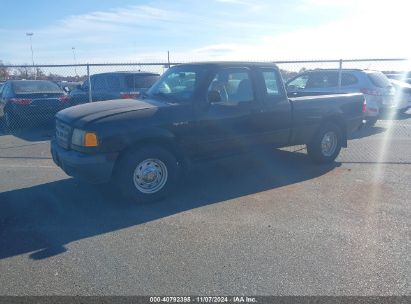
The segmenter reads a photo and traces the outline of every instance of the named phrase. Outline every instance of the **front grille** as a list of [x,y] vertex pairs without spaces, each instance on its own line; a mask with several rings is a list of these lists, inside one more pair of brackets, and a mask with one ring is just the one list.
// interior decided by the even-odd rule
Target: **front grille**
[[66,149],[68,149],[70,144],[72,128],[69,125],[58,120],[56,120],[56,139],[58,144],[62,147]]

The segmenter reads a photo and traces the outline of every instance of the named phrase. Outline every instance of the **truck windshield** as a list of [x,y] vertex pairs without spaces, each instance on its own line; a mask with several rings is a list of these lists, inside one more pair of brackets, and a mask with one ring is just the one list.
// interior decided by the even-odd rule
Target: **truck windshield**
[[195,66],[175,66],[177,67],[170,68],[151,89],[148,90],[147,95],[150,97],[154,97],[162,99],[168,102],[179,103],[190,101],[194,93],[205,74],[207,70],[203,67]]

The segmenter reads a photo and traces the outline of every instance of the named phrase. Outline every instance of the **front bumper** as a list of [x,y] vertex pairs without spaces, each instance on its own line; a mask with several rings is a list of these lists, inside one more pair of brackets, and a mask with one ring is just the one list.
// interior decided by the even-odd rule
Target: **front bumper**
[[115,162],[112,157],[109,157],[105,154],[86,154],[71,150],[66,150],[59,146],[54,138],[51,142],[51,152],[54,163],[61,168],[68,175],[90,183],[96,184],[108,182],[111,177]]

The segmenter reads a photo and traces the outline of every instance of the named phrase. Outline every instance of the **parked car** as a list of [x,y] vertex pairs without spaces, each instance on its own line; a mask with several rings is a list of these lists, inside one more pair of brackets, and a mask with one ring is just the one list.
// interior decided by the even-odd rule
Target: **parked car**
[[395,87],[396,91],[395,104],[396,109],[401,113],[403,113],[407,111],[407,110],[411,108],[411,84],[399,80],[391,79],[390,80],[391,84]]
[[52,119],[56,113],[70,105],[69,98],[65,92],[56,84],[50,81],[42,80],[10,80],[5,83],[2,89],[0,99],[0,117],[3,121],[6,128],[11,129],[23,126],[27,121]]
[[[110,72],[108,73],[104,73],[91,75],[90,79],[91,81],[91,93],[92,101],[98,101],[114,99],[129,98],[137,98],[150,87],[159,78],[159,74],[147,72]],[[73,103],[78,104],[89,102],[89,83],[87,79],[83,84],[76,89],[70,92],[70,95]]]
[[58,81],[57,83],[59,86],[61,88],[66,92],[68,93],[72,91],[82,85],[82,83],[81,82],[65,81]]
[[318,95],[335,94],[359,92],[363,93],[366,99],[366,103],[365,119],[368,125],[374,125],[378,119],[380,112],[395,108],[394,97],[396,91],[388,79],[382,72],[369,70],[351,69],[343,69],[341,73],[341,88],[338,87],[340,69],[317,69],[305,72],[287,81],[286,86],[288,96],[293,97],[312,95]]
[[398,80],[406,82],[406,83],[411,84],[411,72],[408,71],[408,72],[389,73],[386,74],[386,76],[390,79]]
[[347,147],[347,134],[359,128],[363,119],[364,96],[360,94],[349,94],[313,97],[288,98],[278,68],[270,63],[229,63],[198,63],[178,65],[170,68],[146,93],[142,99],[111,100],[75,106],[59,112],[56,116],[56,135],[51,144],[51,152],[54,162],[69,175],[94,183],[104,183],[112,179],[126,197],[139,201],[151,201],[166,196],[175,186],[181,173],[191,161],[221,156],[247,149],[254,149],[261,146],[279,147],[306,143],[309,155],[315,162],[326,163],[334,161],[342,147]]

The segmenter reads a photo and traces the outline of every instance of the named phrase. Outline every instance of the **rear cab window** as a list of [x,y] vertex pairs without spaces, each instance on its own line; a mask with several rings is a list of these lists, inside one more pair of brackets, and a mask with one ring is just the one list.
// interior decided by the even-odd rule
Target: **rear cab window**
[[281,99],[285,96],[282,86],[282,80],[277,70],[272,68],[261,68],[260,71],[261,71],[265,86],[264,90],[265,100],[271,102]]

